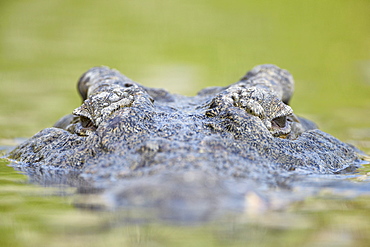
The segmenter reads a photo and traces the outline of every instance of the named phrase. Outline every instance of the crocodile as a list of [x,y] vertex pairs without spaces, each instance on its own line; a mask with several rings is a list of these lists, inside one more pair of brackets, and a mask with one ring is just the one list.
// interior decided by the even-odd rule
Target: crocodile
[[363,155],[361,151],[318,129],[315,123],[296,115],[289,105],[294,89],[294,79],[288,71],[271,64],[257,65],[234,84],[223,87],[208,87],[191,97],[173,94],[163,89],[146,87],[107,67],[93,67],[81,76],[77,84],[83,103],[70,114],[57,121],[53,127],[44,129],[11,151],[8,155],[16,169],[26,172],[34,181],[44,184],[64,183],[78,187],[82,191],[87,188],[103,191],[106,199],[112,207],[135,206],[158,206],[165,209],[166,215],[174,208],[182,212],[194,207],[203,212],[215,211],[215,203],[221,208],[244,208],[246,203],[253,205],[250,198],[259,198],[258,208],[264,208],[268,203],[268,191],[284,190],[289,191],[297,180],[314,175],[332,175],[354,172],[363,162]]

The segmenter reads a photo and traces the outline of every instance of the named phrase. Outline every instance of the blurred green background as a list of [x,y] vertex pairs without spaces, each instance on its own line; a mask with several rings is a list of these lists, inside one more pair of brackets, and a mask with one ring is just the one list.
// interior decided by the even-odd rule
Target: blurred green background
[[296,79],[296,92],[291,103],[296,113],[317,121],[324,130],[341,137],[343,129],[349,126],[369,127],[370,97],[370,4],[368,0],[284,1],[251,1],[191,0],[87,1],[55,0],[51,1],[35,0],[0,1],[0,138],[28,137],[40,130],[50,126],[60,117],[69,113],[81,103],[76,90],[76,82],[80,75],[92,66],[105,65],[115,68],[134,80],[147,86],[168,88],[171,92],[193,95],[204,86],[227,85],[236,81],[248,70],[258,64],[272,63],[290,71]]

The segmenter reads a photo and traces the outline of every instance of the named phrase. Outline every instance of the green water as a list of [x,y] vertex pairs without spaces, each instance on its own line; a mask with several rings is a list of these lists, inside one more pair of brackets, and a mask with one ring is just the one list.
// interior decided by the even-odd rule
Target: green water
[[[0,2],[0,146],[14,146],[14,138],[29,137],[41,129],[51,126],[58,118],[70,112],[80,104],[76,91],[76,81],[83,72],[94,65],[106,65],[116,68],[129,77],[147,86],[164,87],[173,92],[192,95],[205,86],[226,85],[236,81],[249,69],[260,63],[273,63],[290,71],[296,79],[296,92],[291,103],[295,112],[318,122],[321,129],[370,153],[370,2],[366,0],[290,1],[251,1],[189,0],[185,1],[153,0],[131,1],[58,1],[15,0]],[[261,215],[229,215],[215,222],[188,226],[174,225],[164,222],[141,224],[126,219],[132,212],[108,212],[77,209],[73,206],[75,199],[71,188],[41,188],[26,183],[27,178],[8,167],[6,161],[0,161],[0,246],[93,246],[110,245],[133,246],[266,246],[366,246],[369,240],[370,224],[369,195],[347,199],[337,196],[322,195],[291,206],[288,210],[271,212]],[[367,180],[369,168],[365,167],[356,180]]]
[[[42,188],[24,183],[27,179],[7,166],[5,161],[0,161],[0,246],[368,246],[370,239],[370,196],[359,196],[351,199],[324,193],[315,197],[309,197],[305,201],[296,203],[281,211],[277,210],[254,214],[249,212],[235,214],[231,213],[209,222],[186,225],[156,220],[136,211],[100,211],[76,208],[73,206],[76,201],[73,188]],[[366,177],[366,181],[370,172],[370,166],[361,171],[359,182]]]

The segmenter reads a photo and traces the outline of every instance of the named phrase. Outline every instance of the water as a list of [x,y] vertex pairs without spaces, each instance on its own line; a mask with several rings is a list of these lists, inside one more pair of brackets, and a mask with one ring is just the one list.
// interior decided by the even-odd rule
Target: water
[[[0,142],[3,151],[19,142],[16,138],[30,137],[39,130],[50,126],[60,117],[70,112],[80,104],[75,88],[78,77],[90,67],[103,64],[117,68],[131,78],[147,86],[164,87],[171,91],[190,95],[207,85],[226,85],[236,81],[250,68],[260,63],[274,63],[289,70],[296,79],[296,91],[291,104],[295,112],[319,123],[321,129],[370,153],[370,101],[369,16],[370,4],[367,0],[349,1],[252,1],[148,1],[63,1],[18,0],[1,2],[0,47]],[[157,220],[150,213],[133,210],[110,211],[98,210],[99,198],[76,196],[74,188],[58,187],[44,188],[27,183],[27,177],[15,171],[6,160],[0,160],[0,246],[100,246],[105,245],[140,246],[367,246],[370,239],[370,200],[368,187],[370,167],[365,165],[356,176],[342,177],[358,186],[345,188],[338,186],[292,204],[283,210],[274,210],[263,213],[254,212],[230,213],[208,222],[188,224]],[[81,200],[95,206],[81,208]]]
[[[180,222],[170,222],[156,219],[150,212],[137,210],[126,210],[110,211],[76,207],[81,198],[76,198],[74,189],[61,187],[57,188],[42,188],[26,183],[26,177],[16,172],[2,159],[0,166],[0,218],[1,246],[99,246],[105,245],[122,246],[276,246],[366,246],[369,240],[370,220],[369,185],[367,194],[353,197],[354,191],[349,188],[336,194],[331,191],[324,191],[318,195],[293,204],[283,210],[274,210],[261,213],[246,212],[230,213],[210,221],[184,224]],[[360,170],[360,175],[351,178],[359,183],[364,183],[369,180],[370,165]],[[84,204],[89,201],[84,197]]]

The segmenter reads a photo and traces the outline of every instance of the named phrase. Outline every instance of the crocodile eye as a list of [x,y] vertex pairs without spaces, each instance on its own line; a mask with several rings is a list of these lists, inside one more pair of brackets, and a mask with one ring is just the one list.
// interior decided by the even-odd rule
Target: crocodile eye
[[95,128],[95,127],[92,121],[88,118],[84,116],[80,116],[80,120],[82,127],[87,128]]
[[282,116],[280,117],[279,117],[272,119],[271,123],[273,128],[275,127],[276,128],[284,128],[286,126],[287,118],[286,116]]

